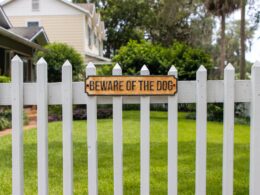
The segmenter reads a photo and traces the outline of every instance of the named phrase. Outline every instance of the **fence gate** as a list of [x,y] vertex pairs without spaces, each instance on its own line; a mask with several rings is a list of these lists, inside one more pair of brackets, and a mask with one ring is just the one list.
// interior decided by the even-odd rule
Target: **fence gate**
[[[150,104],[168,104],[168,195],[177,195],[177,170],[178,142],[177,138],[178,126],[178,103],[196,103],[196,195],[206,195],[206,156],[207,142],[206,138],[207,128],[207,103],[224,103],[223,163],[222,194],[227,195],[233,194],[233,172],[234,150],[234,102],[251,102],[250,170],[250,195],[260,195],[260,68],[260,62],[256,63],[252,68],[251,80],[235,80],[235,71],[231,63],[226,67],[224,73],[224,80],[207,80],[207,70],[202,66],[198,69],[196,81],[178,81],[178,93],[174,96],[109,97],[103,96],[88,96],[84,91],[84,82],[72,82],[72,67],[68,61],[62,66],[62,83],[48,83],[47,74],[47,63],[41,58],[37,64],[37,83],[23,83],[23,63],[19,57],[15,56],[12,61],[12,83],[0,84],[0,105],[12,105],[12,195],[22,195],[24,190],[23,163],[23,105],[37,105],[38,179],[38,195],[48,195],[48,105],[62,105],[63,121],[63,194],[68,195],[73,194],[73,158],[72,127],[73,123],[72,116],[72,106],[78,104],[86,104],[88,120],[87,127],[88,161],[88,191],[90,195],[98,195],[98,179],[97,174],[98,170],[97,153],[97,104],[113,104],[113,141],[114,195],[123,195],[123,161],[122,120],[122,104],[140,104],[141,112],[140,118],[141,138],[141,182],[140,191],[142,195],[149,195],[150,145]],[[86,76],[96,75],[96,67],[90,62],[86,68]],[[113,75],[121,75],[122,71],[118,63],[113,70]],[[149,75],[149,71],[145,65],[141,70],[141,75]],[[169,75],[177,75],[177,70],[173,66],[169,71]]]

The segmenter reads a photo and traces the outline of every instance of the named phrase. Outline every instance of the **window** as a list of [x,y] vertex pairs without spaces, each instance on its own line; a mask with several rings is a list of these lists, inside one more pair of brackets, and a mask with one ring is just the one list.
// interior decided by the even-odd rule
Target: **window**
[[100,41],[99,42],[99,56],[103,57],[103,44],[102,40]]
[[91,40],[92,32],[91,34],[91,29],[88,25],[88,44],[90,49],[92,45]]
[[37,21],[28,21],[27,24],[28,27],[39,27],[39,22]]
[[96,48],[99,49],[99,40],[97,38],[96,43]]
[[97,38],[95,34],[94,35],[94,45],[97,46]]
[[32,11],[39,11],[39,0],[32,0]]

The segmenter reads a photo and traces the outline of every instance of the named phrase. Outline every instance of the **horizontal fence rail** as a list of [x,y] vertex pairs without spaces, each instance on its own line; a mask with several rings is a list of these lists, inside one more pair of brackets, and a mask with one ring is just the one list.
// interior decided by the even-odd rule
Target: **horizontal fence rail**
[[[196,81],[178,81],[178,103],[196,103]],[[224,80],[207,80],[207,103],[224,103]],[[235,102],[240,102],[242,103],[251,102],[252,95],[251,90],[251,81],[247,80],[235,80]],[[48,105],[61,105],[62,103],[61,90],[62,92],[62,83],[48,83]],[[37,84],[33,83],[24,83],[23,87],[24,91],[24,105],[37,105]],[[89,97],[86,97],[84,90],[84,82],[72,82],[73,100],[74,105],[84,104],[88,101]],[[0,105],[11,105],[11,99],[12,95],[11,90],[11,84],[6,84],[0,83]],[[150,96],[150,103],[155,104],[168,103],[168,96]],[[122,100],[122,104],[140,104],[140,97],[125,96]],[[99,96],[101,97],[97,97],[97,104],[113,104],[113,98],[111,97]]]
[[[258,61],[252,68],[252,80],[235,80],[235,69],[230,63],[224,70],[224,80],[207,81],[207,70],[202,66],[197,70],[196,81],[178,81],[178,92],[175,96],[119,97],[90,97],[85,94],[84,82],[72,82],[72,67],[69,61],[65,62],[62,68],[62,83],[48,83],[47,64],[43,58],[37,64],[37,83],[23,83],[23,61],[16,55],[12,61],[12,83],[0,83],[0,106],[12,105],[12,195],[23,195],[24,187],[23,164],[23,105],[37,105],[37,115],[38,194],[44,195],[48,194],[48,105],[62,105],[63,121],[62,129],[63,135],[63,194],[73,195],[73,151],[72,130],[73,126],[72,105],[81,104],[87,105],[88,122],[86,127],[88,151],[88,195],[98,195],[98,168],[97,127],[97,104],[113,104],[113,159],[114,181],[114,195],[120,195],[124,194],[123,183],[123,128],[122,109],[123,104],[140,104],[140,191],[142,195],[150,194],[150,104],[168,104],[168,195],[174,195],[178,194],[178,103],[196,103],[196,167],[195,191],[196,195],[205,195],[207,186],[206,180],[207,138],[207,103],[224,103],[223,142],[223,157],[222,194],[227,195],[233,194],[234,132],[234,102],[246,102],[251,103],[250,158],[250,195],[260,195],[260,189],[260,141],[260,65]],[[96,67],[90,62],[86,68],[86,76],[96,75]],[[122,75],[122,69],[117,63],[113,70],[113,76]],[[176,69],[173,65],[167,75],[173,75],[177,78],[178,74]],[[144,65],[141,71],[141,75],[149,75],[149,69]]]

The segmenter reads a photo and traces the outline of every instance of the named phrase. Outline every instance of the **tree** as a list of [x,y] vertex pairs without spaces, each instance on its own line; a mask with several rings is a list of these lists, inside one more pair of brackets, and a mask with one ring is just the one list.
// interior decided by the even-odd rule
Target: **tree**
[[183,1],[175,0],[162,0],[158,1],[152,0],[90,0],[89,2],[94,3],[99,11],[101,12],[102,20],[104,20],[107,31],[107,41],[105,41],[104,46],[107,57],[112,57],[120,47],[126,45],[131,40],[135,40],[139,42],[144,39],[149,40],[157,44],[161,44],[166,47],[170,47],[175,41],[183,42],[191,46],[208,45],[211,43],[211,39],[213,24],[212,16],[206,13],[206,11],[201,0],[181,0]]
[[241,0],[241,16],[240,33],[240,45],[241,49],[240,62],[240,79],[245,79],[245,63],[246,65],[245,58],[245,12],[246,0]]
[[101,13],[102,19],[105,23],[107,36],[107,40],[104,43],[104,47],[106,51],[105,56],[110,57],[115,55],[117,50],[122,46],[127,44],[131,40],[135,40],[139,41],[144,38],[145,26],[145,22],[151,15],[151,9],[150,5],[149,0],[143,0],[145,1],[137,0],[91,0],[90,2],[95,4],[98,10]]
[[[226,45],[226,57],[227,61],[234,65],[237,72],[238,73],[242,72],[241,71],[240,66],[241,55],[240,40],[240,26],[241,22],[240,20],[236,20],[236,21],[231,22],[226,25],[226,33],[225,37]],[[249,22],[245,22],[245,51],[249,50],[252,44],[252,41],[255,29],[251,26]],[[213,56],[214,64],[218,64],[220,60],[219,58],[221,51],[220,44],[218,44],[222,41],[220,37],[218,40],[217,38],[217,42],[214,47],[215,48],[213,52],[212,51]],[[245,73],[249,67],[250,69],[249,63],[245,61]],[[217,33],[220,34],[221,32]]]
[[225,56],[226,51],[225,36],[225,23],[226,15],[230,14],[240,7],[240,0],[205,0],[205,4],[209,12],[211,12],[213,15],[218,16],[221,18],[221,53],[220,70],[222,75],[223,75],[226,57]]
[[45,47],[47,51],[40,51],[36,54],[35,61],[37,61],[42,57],[45,59],[48,64],[48,81],[51,82],[60,82],[61,80],[61,74],[62,66],[66,60],[69,60],[72,66],[73,74],[73,79],[77,81],[80,77],[84,69],[84,63],[81,55],[73,48],[66,44],[62,43],[52,43],[45,46]]
[[138,74],[141,68],[145,64],[149,68],[151,75],[166,75],[170,69],[171,65],[175,65],[178,70],[178,78],[182,80],[192,80],[196,78],[196,72],[202,63],[209,70],[212,66],[211,60],[209,54],[205,53],[200,49],[193,48],[185,44],[181,43],[175,43],[170,47],[167,48],[157,44],[153,44],[147,41],[142,41],[140,44],[135,41],[131,41],[125,46],[121,47],[117,55],[113,59],[114,62],[120,63],[124,72],[131,75]]

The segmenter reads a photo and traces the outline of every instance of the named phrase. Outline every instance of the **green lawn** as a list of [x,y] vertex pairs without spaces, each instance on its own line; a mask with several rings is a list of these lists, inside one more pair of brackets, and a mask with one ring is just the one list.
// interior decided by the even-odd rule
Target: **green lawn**
[[[151,112],[151,180],[151,194],[157,195],[167,193],[167,112]],[[140,150],[139,112],[135,111],[124,111],[124,190],[125,194],[139,194]],[[180,112],[179,119],[179,127],[178,138],[179,142],[178,173],[178,188],[179,194],[194,194],[195,178],[195,120],[184,120],[184,114]],[[99,188],[99,194],[113,194],[112,135],[112,119],[98,120],[98,128]],[[218,123],[208,122],[208,129],[207,184],[207,194],[221,194],[222,166],[222,124]],[[234,194],[248,194],[249,184],[249,127],[245,125],[235,125],[235,137]],[[74,123],[73,137],[74,145],[74,190],[75,194],[87,194],[87,156],[86,133],[86,121],[78,121]],[[62,139],[61,122],[49,123],[49,194],[57,195],[62,193]],[[31,195],[37,193],[37,159],[36,154],[37,150],[36,133],[36,129],[24,132],[24,142],[25,194]],[[11,194],[11,136],[8,136],[0,138],[0,194]]]

